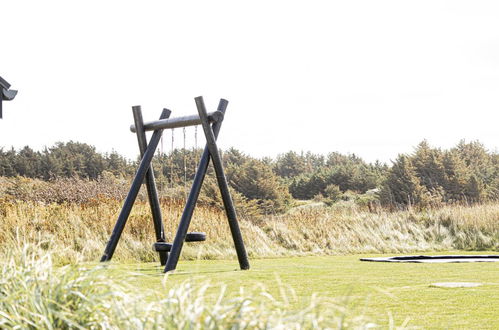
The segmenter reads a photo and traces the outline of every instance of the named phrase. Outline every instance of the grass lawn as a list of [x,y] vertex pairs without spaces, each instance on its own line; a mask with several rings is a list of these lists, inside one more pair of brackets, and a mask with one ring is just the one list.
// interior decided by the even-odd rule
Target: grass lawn
[[[306,305],[313,293],[326,297],[337,299],[340,304],[346,305],[356,313],[368,316],[375,323],[387,326],[391,316],[396,325],[401,325],[408,319],[408,326],[421,326],[425,328],[499,328],[499,262],[481,263],[464,263],[430,264],[362,262],[358,259],[368,255],[350,255],[344,256],[301,257],[272,259],[251,259],[251,271],[239,271],[237,260],[216,260],[180,261],[176,272],[168,277],[165,289],[161,284],[163,275],[158,264],[111,264],[112,273],[133,272],[129,279],[132,285],[140,287],[163,290],[187,280],[203,282],[209,280],[212,284],[223,283],[228,286],[228,295],[237,293],[240,287],[250,289],[263,284],[274,296],[280,297],[282,288],[291,288],[296,294],[295,299],[289,290],[285,290],[293,308]],[[480,282],[482,286],[471,288],[439,288],[430,286],[436,282]],[[458,254],[467,252],[452,252],[451,254]]]

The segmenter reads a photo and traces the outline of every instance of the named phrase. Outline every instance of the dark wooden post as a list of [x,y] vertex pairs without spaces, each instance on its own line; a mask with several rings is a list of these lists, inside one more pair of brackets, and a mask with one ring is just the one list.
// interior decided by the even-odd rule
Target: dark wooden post
[[[148,146],[145,151],[136,174],[117,221],[103,255],[100,262],[111,260],[123,230],[141,186],[150,167],[151,162],[162,135],[162,129],[154,131]],[[163,113],[166,117],[170,117],[171,111],[164,108]]]
[[244,270],[249,269],[250,266],[239,226],[235,209],[233,204],[228,185],[227,180],[224,173],[222,161],[218,149],[215,136],[209,124],[207,113],[202,96],[195,98],[196,104],[201,120],[202,125],[207,141],[206,147],[209,151],[215,171],[224,206],[228,220],[239,262],[240,268]]
[[[172,247],[165,267],[164,272],[172,271],[176,268],[183,245],[192,217],[195,207],[208,167],[210,158],[210,154],[207,145],[204,150],[198,166],[186,204],[184,208]],[[222,123],[222,117],[220,120],[211,125],[212,127],[215,138],[218,136]],[[222,99],[219,103],[218,110],[224,115],[228,102]]]
[[[146,173],[145,182],[148,194],[148,198],[151,210],[157,242],[165,242],[165,236],[160,205],[154,175],[152,163]],[[147,147],[146,134],[143,125],[143,118],[140,105],[132,107],[138,143],[140,151],[140,156],[143,157]],[[159,254],[161,265],[165,265],[168,257],[168,252],[162,250]],[[164,111],[163,112],[159,120],[167,118],[168,112]]]

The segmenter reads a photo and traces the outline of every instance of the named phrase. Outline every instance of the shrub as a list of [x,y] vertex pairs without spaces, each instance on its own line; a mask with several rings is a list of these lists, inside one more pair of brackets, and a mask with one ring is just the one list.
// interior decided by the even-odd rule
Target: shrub
[[330,184],[325,188],[324,192],[325,200],[324,202],[329,206],[340,200],[343,193],[341,191],[338,185]]
[[255,200],[262,213],[267,214],[279,213],[288,209],[291,204],[291,196],[287,187],[274,173],[271,166],[260,160],[251,159],[240,165],[227,166],[227,175],[231,186],[249,200]]

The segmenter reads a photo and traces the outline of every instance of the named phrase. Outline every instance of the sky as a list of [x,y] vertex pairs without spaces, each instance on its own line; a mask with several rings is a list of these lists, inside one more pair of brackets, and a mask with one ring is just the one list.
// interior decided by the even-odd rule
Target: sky
[[[59,141],[77,141],[92,144],[101,152],[115,151],[134,159],[138,153],[136,137],[128,130],[133,121],[131,106],[141,105],[145,121],[156,120],[165,106],[173,111],[172,117],[197,113],[193,97],[203,95],[209,111],[215,110],[220,97],[230,101],[219,139],[221,148],[234,147],[256,157],[274,156],[290,150],[300,151],[353,153],[369,161],[391,162],[400,153],[409,153],[425,138],[435,147],[450,148],[462,139],[481,141],[491,151],[499,150],[499,1],[288,1],[101,1],[22,1],[0,1],[0,24],[2,31],[0,50],[0,75],[20,91],[14,102],[4,102],[4,119],[0,121],[0,146],[20,148],[27,144],[38,151]],[[183,148],[183,129],[174,130],[174,148]],[[186,147],[193,147],[195,130],[186,128]],[[171,131],[165,132],[163,152],[171,151]],[[198,145],[204,144],[198,129]]]

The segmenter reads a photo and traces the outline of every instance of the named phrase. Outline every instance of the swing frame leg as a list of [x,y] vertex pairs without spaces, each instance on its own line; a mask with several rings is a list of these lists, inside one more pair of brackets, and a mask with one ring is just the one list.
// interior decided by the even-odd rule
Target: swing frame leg
[[227,180],[224,171],[222,162],[216,142],[216,138],[209,124],[207,111],[204,102],[203,98],[200,96],[195,98],[196,104],[206,138],[207,142],[206,146],[210,153],[218,184],[222,197],[223,202],[237,254],[241,270],[246,270],[250,268],[247,254],[239,226],[235,209],[229,189]]
[[[169,255],[164,271],[164,272],[175,271],[179,258],[192,217],[199,195],[208,167],[210,158],[210,154],[207,145],[204,150],[197,169],[179,224]],[[212,124],[212,127],[215,138],[218,136],[222,123],[222,119]],[[228,104],[228,100],[221,99],[217,110],[225,114],[226,109]]]
[[[241,270],[249,269],[249,263],[242,238],[237,221],[236,213],[231,198],[217,146],[216,141],[221,127],[222,121],[218,121],[210,125],[202,97],[196,97],[196,102],[203,127],[207,139],[207,143],[201,158],[199,164],[177,231],[164,272],[172,271],[176,269],[181,250],[192,218],[192,216],[209,163],[210,157],[211,156],[222,196],[230,227],[237,253]],[[225,114],[228,103],[226,99],[221,99],[217,110]]]
[[[110,238],[107,244],[103,255],[100,261],[103,262],[111,260],[125,225],[142,184],[150,167],[151,162],[162,135],[162,129],[158,130],[155,130],[145,151],[129,191]],[[163,109],[162,116],[169,117],[171,113],[171,111],[167,109]]]
[[[152,163],[147,171],[145,180],[148,196],[148,200],[150,205],[156,237],[156,242],[165,242],[165,237],[161,211],[154,174]],[[132,109],[136,131],[136,134],[141,157],[143,157],[147,147],[147,143],[146,134],[144,128],[144,123],[141,108],[140,106],[133,106]],[[159,255],[161,265],[165,266],[168,256],[168,252],[162,250]],[[163,112],[160,117],[160,120],[167,119],[169,115],[167,112]]]

